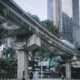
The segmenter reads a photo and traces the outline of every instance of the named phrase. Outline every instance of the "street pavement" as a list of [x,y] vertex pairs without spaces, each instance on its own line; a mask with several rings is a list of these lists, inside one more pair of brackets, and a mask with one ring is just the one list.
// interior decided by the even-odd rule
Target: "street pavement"
[[[54,79],[37,79],[40,80],[65,80],[67,79],[62,79],[58,78],[60,79],[52,78]],[[80,80],[80,79],[70,79],[73,80]],[[35,80],[36,80],[36,79],[35,78]]]

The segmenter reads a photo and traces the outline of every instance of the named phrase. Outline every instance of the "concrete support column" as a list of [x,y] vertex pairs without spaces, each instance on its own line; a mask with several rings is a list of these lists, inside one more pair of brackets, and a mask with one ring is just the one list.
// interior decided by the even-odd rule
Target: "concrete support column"
[[67,62],[66,65],[66,80],[71,80],[71,67],[69,62]]
[[27,53],[23,50],[19,50],[18,53],[18,67],[17,76],[17,80],[22,80],[23,72],[24,70],[25,72],[25,80],[28,80],[28,75],[27,77],[28,73],[28,51]]
[[23,72],[24,70],[25,72],[25,80],[28,80],[28,75],[27,77],[28,73],[28,52],[26,53],[24,49],[24,45],[25,46],[27,47],[25,48],[27,51],[31,51],[41,46],[40,38],[34,34],[32,35],[28,38],[27,37],[27,41],[22,42],[18,42],[14,45],[18,47],[15,49],[19,50],[18,53],[18,67],[17,80],[22,80]]
[[71,64],[70,63],[73,56],[62,56],[61,59],[65,62],[66,74],[66,80],[71,80]]

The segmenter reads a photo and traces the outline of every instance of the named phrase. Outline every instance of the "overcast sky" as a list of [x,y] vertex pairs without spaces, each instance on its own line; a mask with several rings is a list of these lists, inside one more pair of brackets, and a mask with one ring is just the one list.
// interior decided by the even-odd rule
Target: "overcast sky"
[[47,0],[14,0],[15,2],[27,12],[31,12],[29,13],[34,14],[36,15],[42,20],[47,19]]
[[72,0],[62,0],[62,11],[66,13],[67,15],[68,13],[68,16],[72,17]]
[[[47,0],[14,0],[15,2],[27,12],[31,12],[29,13],[34,14],[36,15],[42,20],[48,19],[47,18]],[[62,8],[63,12],[67,13],[71,18],[72,14],[72,9],[71,11],[72,7],[71,1],[73,0],[62,0]]]

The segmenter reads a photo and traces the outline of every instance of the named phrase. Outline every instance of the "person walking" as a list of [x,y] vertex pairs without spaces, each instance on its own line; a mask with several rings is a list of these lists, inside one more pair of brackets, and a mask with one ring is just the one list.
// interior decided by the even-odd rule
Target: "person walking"
[[64,80],[64,75],[61,76],[62,80]]
[[25,80],[25,71],[23,71],[23,73],[22,80]]
[[29,75],[29,79],[32,80],[33,78],[33,74],[32,70],[30,70]]

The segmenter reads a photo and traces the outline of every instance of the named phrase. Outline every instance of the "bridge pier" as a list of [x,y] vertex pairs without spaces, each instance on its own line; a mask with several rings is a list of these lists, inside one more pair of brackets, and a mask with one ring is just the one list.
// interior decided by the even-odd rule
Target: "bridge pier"
[[66,80],[71,80],[71,67],[69,62],[67,62],[66,65]]
[[70,63],[73,56],[64,56],[66,57],[61,57],[62,59],[66,64],[65,63],[66,71],[66,80],[71,80],[71,64]]
[[28,56],[28,52],[27,52],[24,50],[19,50],[18,53],[18,65],[17,76],[17,80],[22,80],[23,75],[23,71],[25,71],[24,75],[25,73],[24,77],[25,75],[25,80],[28,80],[28,75],[27,77],[28,73],[28,61],[29,63]]
[[17,80],[22,80],[23,72],[24,71],[25,71],[24,75],[25,73],[24,77],[25,75],[25,80],[28,80],[28,64],[29,60],[28,56],[29,58],[28,54],[30,50],[31,51],[41,46],[40,42],[40,38],[33,34],[34,35],[31,35],[28,39],[27,37],[26,46],[24,50],[24,47],[23,47],[25,44],[25,42],[23,46],[23,44],[23,42],[19,42],[19,44],[17,41],[16,45],[17,45],[21,48],[18,48],[18,67],[17,76]]
[[[22,40],[20,40],[20,38],[15,37],[17,36],[11,37],[7,37],[6,39],[6,43],[8,44],[5,44],[9,47],[11,47],[18,51],[18,56],[17,60],[18,58],[18,62],[17,75],[17,80],[22,80],[23,75],[25,78],[25,80],[28,80],[28,70],[29,56],[28,55],[30,50],[31,53],[31,51],[36,49],[40,47],[41,45],[41,41],[39,37],[36,35],[34,34]],[[25,39],[26,39],[26,40],[25,41]]]

